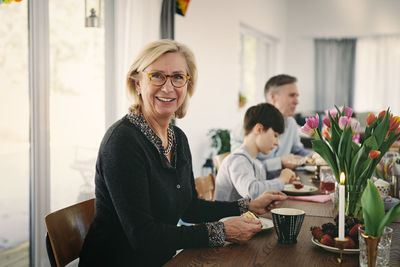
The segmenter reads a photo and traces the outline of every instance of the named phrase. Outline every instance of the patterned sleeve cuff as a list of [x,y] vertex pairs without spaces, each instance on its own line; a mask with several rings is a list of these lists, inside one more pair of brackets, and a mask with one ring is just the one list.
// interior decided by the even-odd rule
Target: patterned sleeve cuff
[[248,210],[249,203],[251,199],[248,197],[244,198],[238,200],[238,205],[240,213],[241,214],[246,213]]
[[224,224],[221,222],[213,222],[211,223],[205,223],[206,226],[208,231],[208,237],[209,247],[220,247],[224,245],[225,241],[225,237],[226,237]]

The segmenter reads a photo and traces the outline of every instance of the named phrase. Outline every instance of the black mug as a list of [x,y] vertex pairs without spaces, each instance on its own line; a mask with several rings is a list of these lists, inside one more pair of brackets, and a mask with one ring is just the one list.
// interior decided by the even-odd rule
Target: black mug
[[290,208],[279,208],[271,210],[275,230],[277,234],[279,243],[288,244],[292,244],[297,243],[297,237],[299,233],[304,219],[305,213],[303,210]]

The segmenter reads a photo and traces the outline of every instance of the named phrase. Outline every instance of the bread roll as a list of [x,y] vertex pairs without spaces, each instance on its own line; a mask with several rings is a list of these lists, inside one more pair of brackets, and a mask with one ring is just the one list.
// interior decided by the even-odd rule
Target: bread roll
[[261,223],[261,227],[263,227],[263,224],[261,220],[259,220],[259,218],[250,211],[246,211],[248,212],[242,214],[241,216],[242,216],[246,218],[252,219],[256,219]]

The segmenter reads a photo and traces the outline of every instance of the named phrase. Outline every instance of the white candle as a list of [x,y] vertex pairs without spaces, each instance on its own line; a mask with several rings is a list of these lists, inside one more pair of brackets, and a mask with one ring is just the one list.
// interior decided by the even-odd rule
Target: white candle
[[344,186],[345,180],[345,174],[342,172],[340,175],[339,194],[339,238],[340,240],[344,240],[345,234],[345,184]]

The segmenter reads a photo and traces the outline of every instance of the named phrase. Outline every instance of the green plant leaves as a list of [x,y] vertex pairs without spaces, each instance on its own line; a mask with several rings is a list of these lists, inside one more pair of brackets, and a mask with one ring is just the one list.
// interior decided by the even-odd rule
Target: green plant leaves
[[334,154],[329,147],[324,141],[320,139],[317,139],[312,141],[312,146],[314,151],[318,153],[331,167],[333,175],[337,178],[338,176],[338,170],[336,161],[335,157],[336,158]]
[[361,204],[363,209],[363,213],[365,229],[365,234],[372,236],[381,236],[381,231],[379,234],[379,228],[383,218],[385,214],[383,202],[380,195],[378,190],[372,182],[371,180],[368,180],[368,184],[363,193],[361,199]]
[[378,235],[380,232],[380,236],[381,235],[385,226],[386,226],[396,219],[400,214],[400,202],[393,207],[389,210],[389,211],[384,217],[379,226],[378,231]]
[[389,109],[388,109],[384,117],[382,122],[377,125],[374,131],[374,135],[375,135],[378,146],[381,146],[385,139],[387,133],[389,129],[389,118],[390,114]]
[[339,159],[338,157],[339,165],[339,172],[344,171],[346,172],[344,173],[349,173],[349,169],[351,165],[351,160],[352,140],[352,134],[351,127],[346,127],[343,132],[343,133],[340,138],[338,149],[338,155],[342,155]]
[[211,146],[217,149],[217,154],[221,154],[226,152],[230,152],[231,147],[230,146],[230,130],[224,129],[210,129],[207,135],[211,137],[212,142]]
[[372,182],[371,180],[368,180],[368,184],[361,198],[361,202],[363,210],[364,223],[365,227],[365,231],[367,235],[376,236],[381,236],[384,228],[386,226],[396,219],[400,214],[400,202],[390,209],[388,213],[385,215],[383,202],[380,195],[378,190]]

